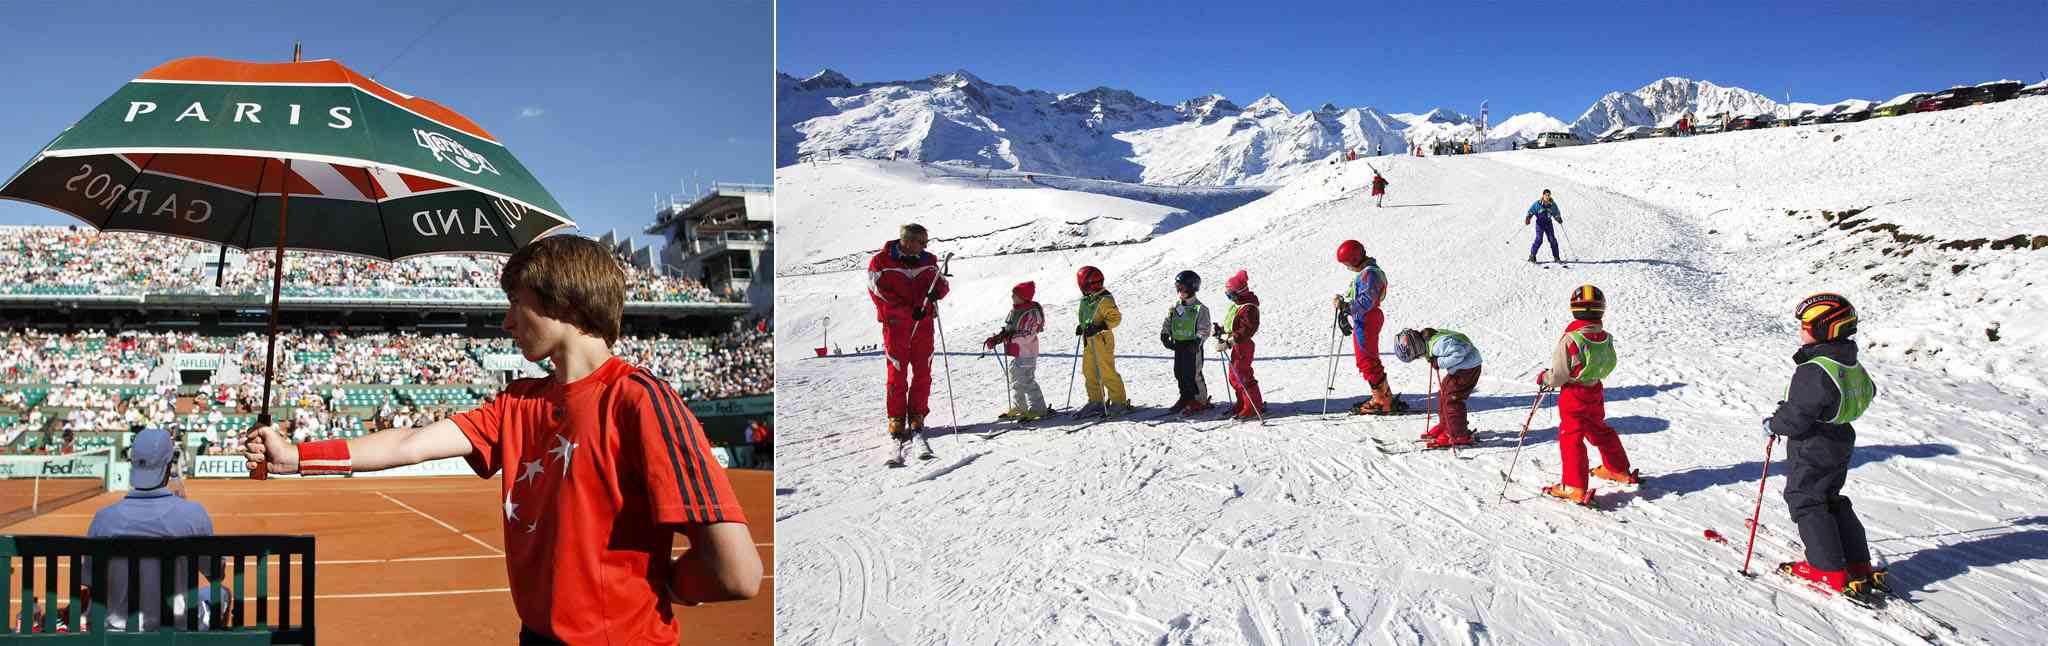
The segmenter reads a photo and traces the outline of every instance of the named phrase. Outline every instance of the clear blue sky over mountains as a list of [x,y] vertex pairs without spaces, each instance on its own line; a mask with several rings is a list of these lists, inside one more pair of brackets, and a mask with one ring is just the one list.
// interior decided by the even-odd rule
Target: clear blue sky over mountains
[[[132,78],[167,60],[198,55],[245,60],[288,61],[293,39],[304,41],[306,58],[333,58],[402,92],[432,99],[474,119],[501,140],[526,164],[588,234],[638,232],[652,221],[655,193],[684,192],[678,179],[765,183],[772,179],[772,3],[768,0],[686,0],[678,2],[457,2],[448,0],[348,2],[0,2],[0,161],[0,172],[11,174],[52,138]],[[52,209],[0,201],[0,224],[71,224],[77,221]]]
[[1436,105],[1475,115],[1481,100],[1490,100],[1495,117],[1537,110],[1569,122],[1607,91],[1631,90],[1665,76],[1682,76],[1756,91],[1777,100],[1825,103],[1848,98],[1887,99],[1902,93],[2005,78],[2036,82],[2048,73],[2048,48],[2041,45],[2048,18],[2048,2],[1608,2],[1476,3],[1454,2],[1078,2],[1068,0],[994,3],[781,1],[777,68],[801,78],[829,66],[860,82],[909,79],[964,68],[991,82],[1062,93],[1108,84],[1166,104],[1214,91],[1242,105],[1270,92],[1298,111],[1330,102],[1342,107],[1374,106],[1390,112],[1422,112]]

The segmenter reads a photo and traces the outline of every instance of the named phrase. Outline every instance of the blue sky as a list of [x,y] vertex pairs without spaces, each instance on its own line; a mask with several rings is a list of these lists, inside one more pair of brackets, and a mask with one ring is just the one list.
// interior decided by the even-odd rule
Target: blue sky
[[[306,58],[333,58],[399,91],[435,100],[474,119],[508,146],[532,171],[587,233],[639,233],[652,219],[656,193],[682,192],[693,172],[704,182],[772,182],[772,6],[768,0],[686,0],[674,2],[250,2],[85,2],[0,2],[0,155],[0,173],[11,173],[58,133],[130,79],[162,62],[195,54],[242,60],[289,61],[293,39],[304,41]],[[0,201],[0,224],[71,224],[77,221],[52,209]]]
[[1438,105],[1475,115],[1481,100],[1490,100],[1494,118],[1537,110],[1570,122],[1607,91],[1634,89],[1664,76],[1681,76],[1749,89],[1777,99],[1822,103],[1849,98],[1887,99],[1902,93],[2005,78],[2034,82],[2048,74],[2048,48],[2039,44],[2048,22],[2048,2],[1614,2],[1580,3],[1352,2],[1153,2],[859,3],[783,0],[779,5],[778,69],[802,77],[829,66],[860,82],[907,79],[964,68],[990,82],[1063,93],[1108,84],[1166,104],[1214,92],[1244,105],[1269,92],[1299,111],[1331,102],[1341,107],[1375,106],[1390,112],[1421,112]]

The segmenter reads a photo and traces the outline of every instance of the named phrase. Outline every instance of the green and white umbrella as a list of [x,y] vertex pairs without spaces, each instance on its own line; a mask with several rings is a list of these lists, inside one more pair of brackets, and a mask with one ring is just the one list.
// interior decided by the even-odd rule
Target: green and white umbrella
[[0,186],[0,197],[42,205],[70,214],[98,230],[142,232],[210,242],[243,250],[275,249],[262,423],[268,423],[282,255],[286,249],[347,254],[389,260],[439,253],[509,253],[558,229],[574,226],[551,195],[499,141],[468,118],[431,101],[394,91],[331,60],[297,61],[261,64],[196,56],[164,63],[130,82],[57,137]]
[[507,254],[554,230],[573,225],[554,198],[502,144],[468,118],[428,100],[396,92],[333,61],[254,63],[199,57],[168,62],[131,81],[51,142],[0,188],[0,197],[43,205],[69,214],[100,230],[146,232],[210,242],[245,250],[278,247],[278,215],[289,209],[282,247],[393,260],[435,253],[485,252]]

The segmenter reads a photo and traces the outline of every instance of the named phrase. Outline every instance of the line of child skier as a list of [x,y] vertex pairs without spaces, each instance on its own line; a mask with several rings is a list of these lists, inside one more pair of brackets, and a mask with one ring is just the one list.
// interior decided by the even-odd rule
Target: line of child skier
[[[1785,497],[1809,558],[1779,565],[1779,572],[1866,602],[1888,591],[1885,571],[1874,567],[1863,529],[1847,497],[1841,495],[1855,441],[1852,423],[1867,410],[1877,390],[1856,356],[1856,311],[1844,297],[1827,292],[1805,299],[1795,312],[1802,333],[1794,375],[1774,414],[1762,421],[1766,435],[1785,438],[1788,451]],[[1566,303],[1572,318],[1552,346],[1550,361],[1534,380],[1540,390],[1557,390],[1561,481],[1541,490],[1547,495],[1581,505],[1593,505],[1592,477],[1630,487],[1644,482],[1614,429],[1605,422],[1604,381],[1619,363],[1613,336],[1602,324],[1608,303],[1602,290],[1591,284],[1575,287]],[[1225,375],[1238,403],[1227,415],[1244,420],[1267,412],[1254,371],[1259,298],[1250,290],[1248,272],[1240,270],[1224,283],[1229,306],[1218,323],[1198,297],[1202,281],[1194,271],[1180,271],[1173,281],[1178,296],[1161,323],[1160,344],[1172,351],[1179,397],[1169,411],[1187,414],[1213,409],[1202,373],[1205,339],[1225,356]],[[889,367],[891,435],[907,446],[898,417],[913,421],[910,431],[921,438],[931,338],[915,326],[947,289],[937,271],[911,291],[889,282],[892,270],[923,277],[915,268],[935,266],[928,255],[896,262],[912,270],[871,263],[870,280],[891,357]],[[1392,391],[1377,349],[1389,279],[1359,241],[1346,239],[1337,249],[1336,261],[1352,274],[1347,293],[1332,298],[1339,330],[1352,338],[1355,364],[1371,395],[1351,408],[1357,414],[1413,413]],[[1484,358],[1466,334],[1437,326],[1397,331],[1393,351],[1401,362],[1426,361],[1439,392],[1432,413],[1442,418],[1420,438],[1431,449],[1473,445],[1466,405],[1480,378]],[[1076,328],[1088,402],[1075,416],[1117,416],[1132,409],[1115,362],[1114,334],[1123,318],[1099,268],[1085,266],[1076,273],[1082,295]],[[1035,284],[1026,281],[1012,289],[1012,310],[1002,329],[983,342],[988,349],[1001,345],[1009,362],[1010,406],[1001,419],[1038,420],[1050,413],[1034,377],[1044,311],[1033,299]],[[904,246],[892,241],[877,257],[922,249],[922,227]],[[925,304],[897,317],[907,298],[879,294],[906,292],[925,296]],[[905,399],[897,399],[906,368],[918,371]],[[898,348],[923,350],[922,355],[898,360]],[[1600,464],[1589,469],[1587,443],[1599,454]]]

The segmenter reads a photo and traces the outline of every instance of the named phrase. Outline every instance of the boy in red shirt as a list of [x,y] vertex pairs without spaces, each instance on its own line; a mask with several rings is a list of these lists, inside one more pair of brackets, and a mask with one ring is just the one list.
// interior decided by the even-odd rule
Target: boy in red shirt
[[[522,622],[522,644],[676,644],[680,635],[671,605],[745,599],[757,594],[763,569],[741,507],[699,424],[667,383],[611,354],[610,345],[618,338],[625,291],[623,271],[601,243],[574,236],[553,236],[536,241],[510,256],[500,280],[511,304],[502,325],[527,360],[550,359],[555,372],[548,377],[516,380],[480,408],[418,428],[392,429],[353,439],[290,444],[273,425],[252,430],[243,453],[253,471],[261,461],[273,472],[327,475],[376,470],[462,456],[481,478],[502,472],[506,564],[515,605]],[[675,559],[669,556],[677,533],[687,536],[690,548]]]

